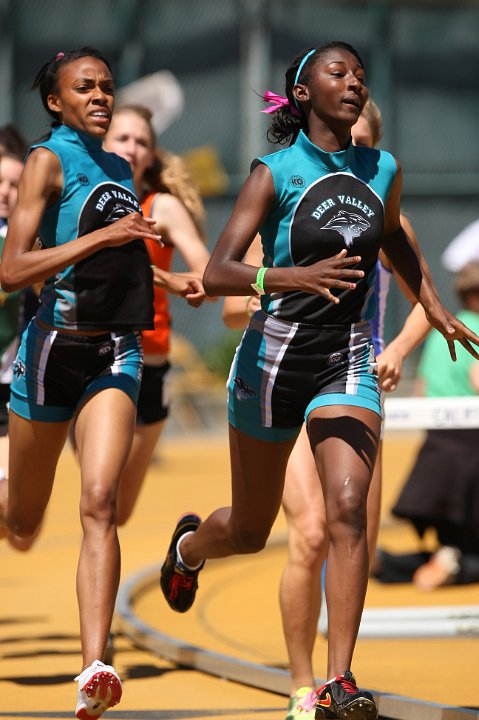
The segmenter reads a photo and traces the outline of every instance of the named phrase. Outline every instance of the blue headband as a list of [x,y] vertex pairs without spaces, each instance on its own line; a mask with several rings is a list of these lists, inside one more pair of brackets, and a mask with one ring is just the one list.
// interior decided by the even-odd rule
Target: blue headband
[[[295,76],[295,80],[293,86],[293,87],[297,84],[301,73],[307,61],[316,51],[316,49],[313,49],[307,53],[303,58],[298,68],[297,72]],[[298,109],[300,109],[300,107],[294,95],[293,94],[294,102],[295,104]]]

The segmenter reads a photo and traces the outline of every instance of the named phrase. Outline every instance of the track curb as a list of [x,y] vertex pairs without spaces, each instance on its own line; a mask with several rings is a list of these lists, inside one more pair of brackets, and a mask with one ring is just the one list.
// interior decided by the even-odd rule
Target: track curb
[[[138,599],[159,583],[161,565],[157,564],[140,570],[129,577],[120,585],[115,611],[115,619],[116,627],[137,646],[181,666],[195,669],[202,672],[260,689],[286,696],[289,695],[289,675],[288,671],[245,661],[183,642],[165,634],[148,625],[135,615],[134,606]],[[479,711],[471,709],[433,703],[397,695],[393,695],[372,690],[382,720],[479,720]],[[317,679],[318,686],[325,680]]]

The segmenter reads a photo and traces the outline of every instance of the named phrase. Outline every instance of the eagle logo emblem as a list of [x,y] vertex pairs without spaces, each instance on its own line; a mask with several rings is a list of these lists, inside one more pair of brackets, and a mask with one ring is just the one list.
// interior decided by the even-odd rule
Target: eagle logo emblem
[[19,378],[26,375],[26,369],[24,363],[18,358],[17,358],[13,366],[13,375],[17,378]]
[[234,378],[235,392],[236,398],[239,400],[246,400],[256,396],[256,392],[251,388],[247,385],[243,379],[238,376]]
[[126,207],[117,201],[113,207],[105,218],[105,223],[112,223],[134,212],[134,208]]
[[343,237],[345,244],[348,249],[352,244],[354,239],[359,236],[370,227],[370,223],[361,216],[356,213],[351,213],[342,209],[324,226],[320,229],[335,230]]

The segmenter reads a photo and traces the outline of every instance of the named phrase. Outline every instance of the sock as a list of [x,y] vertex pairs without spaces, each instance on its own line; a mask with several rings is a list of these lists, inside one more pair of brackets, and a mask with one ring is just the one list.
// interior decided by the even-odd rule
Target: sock
[[203,561],[197,565],[193,567],[185,563],[182,557],[180,550],[180,544],[185,537],[190,534],[193,534],[194,531],[190,531],[183,534],[179,539],[176,548],[177,558],[179,563],[185,567],[186,569],[194,571],[199,569],[203,565]]

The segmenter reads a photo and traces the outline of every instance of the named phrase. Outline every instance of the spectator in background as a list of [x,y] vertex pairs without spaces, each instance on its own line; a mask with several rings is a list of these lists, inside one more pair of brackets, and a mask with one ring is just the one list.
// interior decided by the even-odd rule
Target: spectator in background
[[[18,329],[21,304],[21,291],[6,293],[0,289],[0,497],[5,493],[8,467],[8,412],[7,405],[10,393],[10,384],[12,377],[12,367],[18,344]],[[15,206],[17,198],[18,184],[23,168],[23,163],[18,157],[4,150],[0,150],[0,252],[2,252],[8,225],[8,220]],[[0,531],[13,540],[13,536],[5,528]]]
[[[31,314],[31,308],[38,302],[33,289],[29,287],[22,290],[7,293],[0,289],[0,498],[5,498],[7,493],[8,452],[9,448],[8,431],[8,403],[13,372],[13,365],[26,313]],[[2,251],[8,227],[8,220],[12,213],[17,201],[18,185],[23,168],[23,154],[18,154],[12,150],[0,150],[0,255]],[[7,537],[10,544],[18,550],[27,550],[35,538],[20,538],[6,529],[0,527],[0,537]],[[3,139],[3,132],[0,128],[0,144]],[[9,126],[13,132],[14,126]]]
[[[392,510],[395,516],[408,520],[421,538],[429,528],[436,532],[439,548],[436,552],[396,555],[379,551],[374,576],[384,582],[403,582],[412,580],[420,589],[429,590],[445,585],[479,582],[479,449],[477,429],[436,429],[428,431],[413,468]],[[427,339],[418,370],[426,397],[470,396],[479,394],[479,363],[462,347],[457,347],[457,362],[451,363],[441,335],[434,330]],[[455,276],[454,288],[463,308],[458,314],[459,318],[475,331],[479,331],[479,260],[466,264]]]
[[[169,276],[169,291],[185,297],[191,305],[199,306],[206,297],[200,280],[209,259],[204,225],[205,213],[202,201],[181,158],[155,146],[156,142],[151,113],[146,106],[126,103],[115,110],[104,144],[105,150],[116,153],[128,161],[132,169],[136,194],[140,201],[143,213],[156,221],[155,230],[162,238],[162,246],[147,240],[146,244],[154,274],[154,329],[142,331],[144,364],[137,409],[137,421],[131,450],[121,478],[117,502],[117,525],[124,525],[132,513],[154,451],[168,416],[171,392],[169,352],[171,323],[168,304],[168,294],[162,279],[166,272]],[[188,267],[188,271],[182,274],[170,273],[174,252],[179,252]],[[172,287],[172,281],[178,282],[177,290]]]
[[27,152],[28,146],[23,136],[16,126],[11,123],[8,123],[0,128],[0,152],[10,153],[18,157],[23,160]]
[[455,273],[462,269],[467,262],[474,261],[479,261],[479,220],[475,220],[464,228],[448,245],[442,255],[442,262],[445,268],[451,272]]
[[[12,123],[8,123],[0,128],[0,153],[4,153],[13,157],[22,164],[26,156],[28,148],[28,144],[19,129]],[[21,291],[21,309],[19,331],[20,336],[38,307],[38,294],[41,288],[41,284],[38,287],[28,286]]]

